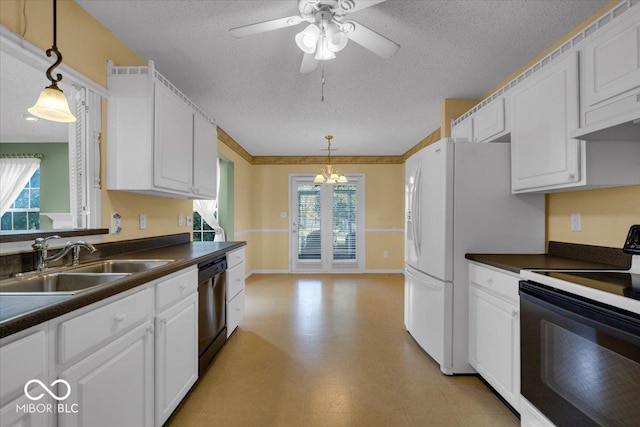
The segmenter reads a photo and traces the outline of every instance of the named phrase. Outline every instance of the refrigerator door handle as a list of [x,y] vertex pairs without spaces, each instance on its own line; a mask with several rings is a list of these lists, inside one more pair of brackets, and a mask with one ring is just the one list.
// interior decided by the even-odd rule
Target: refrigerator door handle
[[415,184],[413,188],[413,195],[412,220],[412,224],[414,239],[414,246],[416,251],[416,255],[420,257],[421,247],[421,213],[420,209],[421,203],[420,197],[421,189],[421,167],[419,166],[416,172]]

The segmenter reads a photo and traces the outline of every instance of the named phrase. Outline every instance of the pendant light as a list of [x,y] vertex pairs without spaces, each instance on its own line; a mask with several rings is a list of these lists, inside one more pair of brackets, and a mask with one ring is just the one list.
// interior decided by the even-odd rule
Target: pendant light
[[53,0],[53,46],[45,51],[48,58],[55,54],[57,60],[46,70],[46,77],[50,80],[51,84],[43,90],[34,106],[28,109],[29,113],[37,117],[51,121],[68,123],[75,122],[77,119],[70,111],[67,99],[63,92],[56,84],[62,80],[62,75],[58,73],[55,78],[52,75],[53,70],[62,63],[62,56],[57,47],[57,1]]
[[331,163],[331,139],[333,139],[333,135],[326,135],[325,138],[328,144],[328,151],[326,171],[323,168],[320,173],[314,178],[313,183],[316,184],[321,184],[325,183],[330,184],[337,184],[348,183],[347,179],[344,175],[342,171],[338,170],[333,170]]

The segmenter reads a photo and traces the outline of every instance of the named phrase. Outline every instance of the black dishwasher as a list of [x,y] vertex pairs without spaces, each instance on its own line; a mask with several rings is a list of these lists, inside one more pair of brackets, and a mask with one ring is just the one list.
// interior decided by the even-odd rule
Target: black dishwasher
[[198,287],[199,309],[198,315],[199,323],[198,332],[199,342],[198,346],[199,358],[199,374],[201,374],[226,341],[225,284],[225,271],[227,267],[226,256],[208,260],[198,264]]

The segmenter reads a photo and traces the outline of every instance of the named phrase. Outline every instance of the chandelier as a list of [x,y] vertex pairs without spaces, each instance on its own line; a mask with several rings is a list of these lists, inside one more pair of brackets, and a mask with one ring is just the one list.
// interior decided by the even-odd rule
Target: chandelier
[[314,178],[313,183],[316,184],[321,184],[325,183],[329,184],[344,183],[349,183],[342,171],[338,170],[334,170],[331,164],[331,141],[334,137],[331,135],[326,135],[325,138],[328,144],[328,151],[326,171],[323,168],[320,173]]

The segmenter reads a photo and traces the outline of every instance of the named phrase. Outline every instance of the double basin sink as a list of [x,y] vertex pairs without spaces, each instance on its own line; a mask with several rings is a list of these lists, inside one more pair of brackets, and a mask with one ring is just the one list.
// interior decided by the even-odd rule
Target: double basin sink
[[40,273],[28,273],[9,279],[0,281],[0,295],[18,295],[75,294],[86,291],[130,275],[159,267],[173,261],[164,259],[154,259],[152,260],[107,260],[80,266]]

